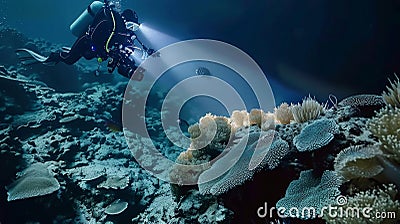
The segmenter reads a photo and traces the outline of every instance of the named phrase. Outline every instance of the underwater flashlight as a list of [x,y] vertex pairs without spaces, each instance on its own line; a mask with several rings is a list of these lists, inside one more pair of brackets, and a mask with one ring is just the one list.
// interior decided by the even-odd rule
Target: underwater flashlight
[[139,30],[140,24],[133,22],[126,22],[126,28],[130,30],[135,31]]

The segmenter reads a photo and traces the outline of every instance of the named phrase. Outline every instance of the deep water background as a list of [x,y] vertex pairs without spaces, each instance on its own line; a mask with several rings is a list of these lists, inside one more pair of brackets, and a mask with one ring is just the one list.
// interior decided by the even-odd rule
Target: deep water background
[[[380,93],[388,78],[400,70],[398,60],[400,53],[400,1],[392,0],[356,0],[352,1],[342,0],[333,1],[323,0],[261,0],[257,1],[229,0],[211,1],[213,0],[195,1],[174,0],[164,1],[125,0],[120,2],[122,8],[134,8],[139,15],[140,21],[174,38],[165,41],[161,45],[173,40],[184,40],[194,38],[209,38],[224,41],[240,48],[254,58],[268,76],[278,103],[282,101],[297,101],[305,95],[311,94],[324,101],[328,99],[328,94],[332,93],[340,97],[361,93]],[[2,23],[16,28],[32,38],[43,38],[52,42],[71,46],[75,38],[69,31],[69,24],[93,1],[85,0],[57,1],[49,0],[23,0],[17,1],[3,0],[0,12]],[[160,47],[160,43],[150,43],[146,43]]]

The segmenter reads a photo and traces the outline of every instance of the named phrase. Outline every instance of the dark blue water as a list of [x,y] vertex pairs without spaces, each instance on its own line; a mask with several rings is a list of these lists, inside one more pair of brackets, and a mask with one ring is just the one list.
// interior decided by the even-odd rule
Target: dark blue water
[[[365,92],[378,93],[383,89],[375,83],[385,83],[387,76],[399,71],[397,60],[400,50],[399,38],[400,16],[400,3],[396,1],[328,1],[309,0],[300,2],[295,0],[278,1],[274,0],[248,2],[239,0],[227,1],[185,1],[181,0],[167,1],[158,1],[156,5],[143,1],[124,1],[119,2],[122,9],[131,8],[136,10],[141,22],[148,24],[172,38],[152,45],[160,47],[174,41],[195,38],[208,38],[220,40],[237,46],[254,58],[264,71],[272,77],[274,92],[279,92],[285,99],[281,86],[299,91],[298,97],[310,93],[324,99],[331,93],[342,96]],[[52,1],[48,0],[38,1],[3,1],[1,9],[2,23],[15,27],[32,38],[43,38],[52,42],[71,45],[75,39],[70,33],[68,28],[71,23],[86,7],[92,1]]]

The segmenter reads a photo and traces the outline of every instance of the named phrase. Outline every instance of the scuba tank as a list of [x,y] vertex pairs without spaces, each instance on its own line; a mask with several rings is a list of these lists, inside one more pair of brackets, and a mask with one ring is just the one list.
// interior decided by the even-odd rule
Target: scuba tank
[[95,16],[101,9],[104,5],[105,4],[99,1],[94,1],[88,6],[86,10],[84,10],[80,16],[70,25],[70,30],[74,36],[79,37],[85,34],[85,33],[88,29],[89,25],[92,23]]

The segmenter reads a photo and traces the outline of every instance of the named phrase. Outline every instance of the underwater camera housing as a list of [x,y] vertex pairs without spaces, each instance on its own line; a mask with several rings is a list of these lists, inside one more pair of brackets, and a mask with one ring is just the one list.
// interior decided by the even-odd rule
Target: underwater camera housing
[[144,76],[142,72],[139,72],[141,71],[134,73],[137,68],[134,61],[131,60],[125,51],[119,49],[117,50],[112,51],[114,52],[110,52],[111,59],[109,61],[107,66],[108,68],[108,72],[111,73],[117,68],[118,73],[128,78],[132,78],[133,80],[140,81],[142,80]]
[[[124,63],[120,63],[118,67],[118,73],[124,76],[129,78],[132,77],[134,74],[136,67],[137,66],[133,67],[131,65]],[[134,76],[133,77],[133,79],[138,81],[142,80],[143,76],[138,77]]]

